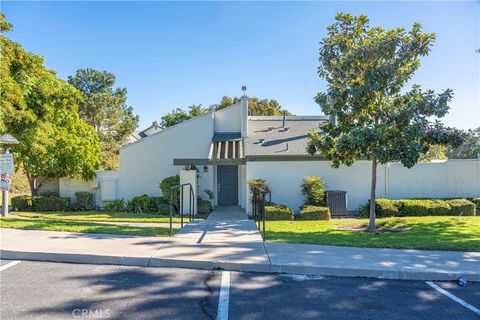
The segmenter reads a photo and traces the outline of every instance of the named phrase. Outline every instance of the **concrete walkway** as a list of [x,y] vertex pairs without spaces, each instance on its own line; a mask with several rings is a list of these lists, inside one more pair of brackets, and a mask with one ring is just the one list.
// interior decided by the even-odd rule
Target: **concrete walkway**
[[471,281],[480,281],[480,252],[461,252],[363,248],[275,243],[263,243],[253,221],[248,220],[244,212],[236,208],[219,208],[206,220],[197,220],[190,223],[173,238],[74,233],[8,229],[0,229],[0,258],[98,264],[111,264],[162,267],[178,267],[202,269],[221,268],[236,271],[246,271],[309,274],[315,274],[331,276],[368,277],[391,279],[430,280],[455,280],[462,275]]

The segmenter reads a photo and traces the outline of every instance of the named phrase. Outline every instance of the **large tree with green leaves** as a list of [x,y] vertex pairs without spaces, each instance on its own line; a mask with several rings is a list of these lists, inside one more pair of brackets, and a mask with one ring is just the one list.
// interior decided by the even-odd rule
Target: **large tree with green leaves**
[[94,127],[100,138],[103,154],[102,167],[105,169],[118,169],[118,150],[120,146],[127,142],[127,138],[134,132],[138,125],[139,117],[133,113],[133,108],[126,104],[127,98],[127,92],[126,88],[114,88],[116,77],[110,72],[88,68],[77,70],[76,75],[68,78],[69,83],[79,90],[83,94],[83,99],[79,104],[79,113],[81,118]]
[[446,154],[448,158],[457,159],[475,159],[480,158],[480,127],[474,129],[470,129],[466,132],[465,141],[461,145],[456,148],[449,146],[447,147]]
[[15,136],[20,143],[11,147],[17,163],[25,173],[29,181],[31,193],[35,195],[42,184],[43,179],[65,177],[80,177],[87,179],[94,177],[94,171],[100,163],[101,151],[97,135],[92,127],[78,117],[77,106],[81,99],[81,93],[66,82],[57,78],[54,72],[46,69],[42,57],[25,51],[20,45],[6,38],[2,33],[11,30],[11,26],[4,21],[4,16],[0,15],[0,25],[2,29],[0,40],[2,51],[2,58],[0,62],[0,110],[1,118],[0,133],[8,132]]
[[320,131],[310,132],[308,151],[312,154],[319,152],[331,161],[332,166],[337,167],[342,164],[349,166],[359,159],[367,159],[371,161],[371,189],[369,230],[375,232],[375,210],[377,165],[393,161],[399,161],[406,167],[410,168],[418,162],[421,155],[427,153],[431,145],[459,145],[462,141],[462,135],[458,130],[447,128],[438,120],[447,114],[453,93],[449,88],[438,94],[430,90],[422,90],[419,85],[414,85],[408,90],[404,90],[406,85],[420,65],[420,57],[428,55],[435,38],[435,34],[422,32],[420,24],[414,24],[409,32],[402,28],[386,30],[381,27],[370,27],[368,18],[363,15],[357,17],[342,13],[336,15],[336,22],[328,28],[328,36],[321,41],[319,75],[327,81],[327,90],[317,94],[316,101],[326,115],[336,118],[336,123],[328,122],[321,125]]

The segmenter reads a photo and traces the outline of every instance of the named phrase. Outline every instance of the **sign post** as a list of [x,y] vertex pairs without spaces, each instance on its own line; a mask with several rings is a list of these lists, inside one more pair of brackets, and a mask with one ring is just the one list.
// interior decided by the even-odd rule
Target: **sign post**
[[[14,174],[14,167],[13,154],[9,153],[8,147],[5,153],[0,155],[0,188],[2,192],[2,216],[7,217],[9,208],[8,203],[8,192],[11,184],[12,176],[10,175]],[[18,144],[19,142],[18,140],[9,134],[4,135],[0,136],[0,144]]]

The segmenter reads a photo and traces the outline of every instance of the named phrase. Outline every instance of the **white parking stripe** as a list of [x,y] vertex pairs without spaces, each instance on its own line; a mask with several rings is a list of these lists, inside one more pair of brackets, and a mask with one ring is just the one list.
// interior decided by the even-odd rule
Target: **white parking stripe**
[[456,302],[480,316],[480,310],[461,299],[459,298],[430,281],[426,281],[426,284],[433,288],[434,289],[448,297]]
[[230,272],[228,271],[223,271],[222,273],[221,286],[220,290],[218,307],[217,316],[217,320],[228,320],[229,302],[230,279]]
[[21,262],[22,261],[12,261],[0,267],[0,271],[3,271],[11,267],[12,267]]

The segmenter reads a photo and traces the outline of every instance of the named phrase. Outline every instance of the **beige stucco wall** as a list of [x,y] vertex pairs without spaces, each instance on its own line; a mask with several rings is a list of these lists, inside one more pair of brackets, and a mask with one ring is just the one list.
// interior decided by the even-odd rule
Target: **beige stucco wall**
[[[173,127],[168,128],[127,146],[120,150],[120,166],[118,190],[118,197],[128,200],[135,196],[146,194],[152,196],[160,196],[159,183],[166,177],[179,174],[179,170],[183,167],[173,165],[173,158],[207,158],[213,135],[213,114],[209,113]],[[205,188],[214,189],[210,183],[213,170],[203,173],[203,166],[199,168],[201,176],[199,180],[201,193]]]
[[[351,167],[342,166],[337,169],[331,168],[328,161],[271,161],[267,162],[247,162],[246,179],[262,178],[267,181],[272,192],[272,200],[298,210],[304,201],[303,197],[300,193],[300,185],[303,178],[307,176],[322,176],[327,185],[327,190],[347,190],[347,202],[348,210],[356,210],[370,198],[371,165],[369,161],[359,161]],[[404,167],[398,163],[394,163],[384,166],[379,166],[377,173],[377,197],[400,198],[414,198],[423,197],[427,198],[444,197],[475,197],[480,196],[480,160],[450,160],[439,163],[420,163],[410,169]],[[247,203],[249,212],[251,204]],[[248,198],[248,189],[246,193]]]
[[[75,193],[81,191],[90,192],[95,194],[95,201],[97,206],[102,207],[104,206],[104,201],[105,191],[102,195],[102,187],[106,181],[110,182],[113,188],[112,193],[117,195],[118,189],[118,178],[119,172],[111,170],[97,170],[95,172],[96,176],[93,180],[87,181],[77,178],[59,178],[59,193],[61,197],[68,197],[72,199],[72,204],[75,200]],[[111,200],[110,198],[107,200]]]
[[240,102],[227,108],[222,109],[214,113],[215,119],[214,124],[215,128],[215,132],[241,132],[241,128],[242,120],[241,122],[242,110],[242,102]]

